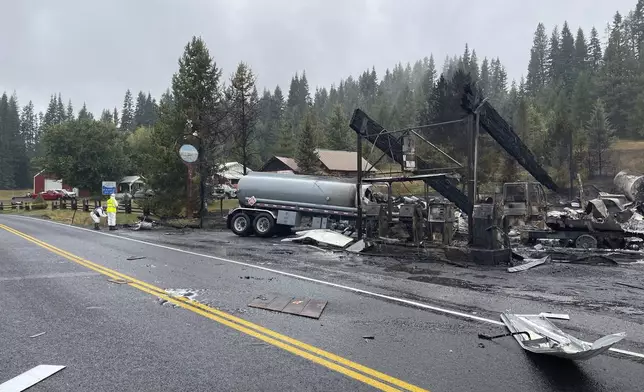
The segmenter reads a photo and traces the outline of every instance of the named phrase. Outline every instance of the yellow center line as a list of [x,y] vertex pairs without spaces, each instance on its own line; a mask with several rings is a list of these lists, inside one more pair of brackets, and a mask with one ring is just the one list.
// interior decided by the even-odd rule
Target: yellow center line
[[82,258],[2,224],[0,224],[1,228],[67,259],[111,278],[125,280],[130,286],[152,295],[163,299],[176,305],[258,339],[333,370],[384,391],[398,391],[400,390],[384,383],[383,381],[409,391],[420,392],[430,392],[426,390],[347,359],[297,340],[235,316],[184,297],[170,295],[163,289]]

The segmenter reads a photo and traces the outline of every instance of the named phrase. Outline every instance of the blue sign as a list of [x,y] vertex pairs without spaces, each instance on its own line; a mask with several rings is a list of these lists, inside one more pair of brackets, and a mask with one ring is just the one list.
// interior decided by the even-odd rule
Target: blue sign
[[116,182],[114,181],[103,181],[102,184],[102,195],[108,195],[115,194],[116,192]]

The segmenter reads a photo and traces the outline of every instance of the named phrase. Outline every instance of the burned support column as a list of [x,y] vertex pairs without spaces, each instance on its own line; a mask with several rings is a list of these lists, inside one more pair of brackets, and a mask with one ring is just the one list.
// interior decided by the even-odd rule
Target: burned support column
[[[402,165],[404,164],[404,160],[402,152],[402,145],[397,138],[387,133],[381,125],[371,119],[366,113],[359,109],[356,109],[351,119],[350,126],[354,131],[361,135],[367,140],[372,143],[396,162]],[[470,215],[472,211],[472,205],[466,195],[462,192],[447,178],[433,178],[424,180],[427,184],[443,196],[452,202],[466,214]],[[416,156],[416,166],[418,170],[429,169],[431,168],[429,164],[420,158]],[[363,123],[366,119],[366,126],[363,132]]]
[[362,203],[362,172],[364,168],[362,166],[362,135],[366,130],[367,124],[367,120],[364,118],[361,127],[361,132],[358,133],[357,138],[357,182],[356,186],[357,188],[357,215],[356,226],[357,236],[358,240],[362,239],[362,222],[363,218]]
[[[469,201],[473,207],[476,203],[475,190],[476,186],[475,181],[475,162],[476,158],[474,128],[472,122],[472,116],[468,116],[466,124],[468,144],[467,175],[467,193]],[[468,241],[471,245],[473,239],[474,230],[473,225],[474,221],[471,213],[468,216]]]
[[517,135],[512,128],[494,108],[490,103],[485,101],[481,102],[479,98],[473,92],[470,85],[466,86],[461,105],[468,113],[479,113],[480,124],[487,133],[507,152],[514,158],[539,182],[548,188],[556,192],[558,187],[549,175],[537,161],[535,157],[530,150]]

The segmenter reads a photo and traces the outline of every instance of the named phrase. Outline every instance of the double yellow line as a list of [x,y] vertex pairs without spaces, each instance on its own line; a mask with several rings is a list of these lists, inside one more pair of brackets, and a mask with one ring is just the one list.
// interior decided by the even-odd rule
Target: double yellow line
[[69,260],[116,280],[125,281],[130,286],[157,297],[207,318],[294,354],[376,388],[383,391],[399,391],[430,392],[426,390],[326,351],[289,337],[219,310],[189,299],[185,297],[169,295],[165,290],[77,256],[0,223],[0,228],[5,230]]

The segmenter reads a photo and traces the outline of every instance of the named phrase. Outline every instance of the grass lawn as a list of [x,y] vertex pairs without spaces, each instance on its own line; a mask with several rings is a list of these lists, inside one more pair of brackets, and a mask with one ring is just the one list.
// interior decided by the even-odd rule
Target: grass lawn
[[629,169],[640,173],[644,172],[644,141],[638,140],[639,141],[627,140],[619,140],[614,143],[611,151],[608,152],[609,166],[614,166],[615,172],[625,169]]
[[8,201],[12,199],[12,197],[21,197],[26,196],[26,194],[31,192],[34,190],[30,189],[25,189],[27,190],[0,190],[0,201]]
[[[74,224],[77,225],[90,226],[94,224],[88,213],[81,210],[77,211],[74,217],[74,210],[57,210],[45,209],[43,210],[28,211],[22,210],[5,210],[1,213],[8,214],[21,215],[48,218],[54,221],[69,224],[72,222],[72,218],[74,218]],[[117,213],[117,224],[130,224],[138,222],[137,218],[139,214],[135,214]],[[101,223],[102,226],[107,226],[106,218],[102,218]]]
[[[223,202],[223,210],[225,211],[233,209],[239,206],[238,200],[236,199],[224,199]],[[222,201],[218,200],[214,200],[209,203],[208,207],[208,211],[211,212],[217,212],[221,211],[221,209]]]

